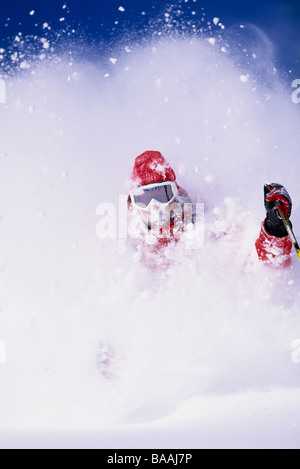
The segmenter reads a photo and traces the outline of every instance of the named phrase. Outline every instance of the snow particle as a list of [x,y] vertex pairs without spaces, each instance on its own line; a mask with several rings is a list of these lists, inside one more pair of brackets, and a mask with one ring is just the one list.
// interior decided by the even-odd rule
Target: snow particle
[[247,82],[249,77],[247,76],[249,75],[241,75],[240,78],[241,82],[243,83]]
[[232,197],[228,196],[224,198],[224,202],[225,206],[230,207],[235,207],[236,205],[236,200]]
[[217,17],[213,18],[213,22],[215,26],[216,25],[219,23],[219,19],[220,18]]
[[215,38],[209,38],[208,41],[211,45],[214,45],[216,41]]
[[35,14],[35,10],[31,10],[33,11],[30,11],[29,15],[32,16]]
[[183,176],[184,174],[185,176],[186,170],[186,165],[184,164],[180,164],[178,168],[178,173]]
[[[158,241],[156,237],[152,235],[146,235],[144,239],[146,243],[146,244],[150,245],[154,245],[157,244],[157,240]],[[138,262],[140,259],[141,255],[139,252],[139,257],[137,261],[136,261],[137,257],[134,257],[134,261],[136,262]]]
[[41,38],[41,41],[43,45],[44,50],[45,49],[49,49],[50,45],[50,44],[47,39],[43,38]]
[[30,65],[26,60],[24,61],[20,64],[20,68],[23,69],[29,69],[30,67]]
[[204,181],[207,183],[212,183],[215,179],[214,175],[210,174],[204,177]]
[[112,64],[115,65],[117,62],[117,58],[111,58],[109,59]]
[[121,6],[117,9],[121,12],[125,12],[125,8],[122,6]]
[[292,348],[294,349],[292,353],[292,362],[295,364],[299,364],[300,362],[300,341],[299,339],[295,339],[292,343]]
[[157,78],[154,83],[155,83],[155,85],[157,88],[161,88],[162,84],[162,80],[161,78]]

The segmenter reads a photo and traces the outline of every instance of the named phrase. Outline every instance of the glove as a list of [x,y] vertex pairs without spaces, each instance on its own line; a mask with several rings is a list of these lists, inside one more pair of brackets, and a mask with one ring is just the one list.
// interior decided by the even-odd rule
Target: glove
[[281,185],[276,183],[270,184],[265,184],[264,189],[264,202],[267,213],[265,223],[265,227],[268,233],[274,236],[281,238],[287,236],[286,228],[280,215],[277,205],[280,203],[287,218],[289,218],[291,214],[292,208],[292,201],[285,187]]

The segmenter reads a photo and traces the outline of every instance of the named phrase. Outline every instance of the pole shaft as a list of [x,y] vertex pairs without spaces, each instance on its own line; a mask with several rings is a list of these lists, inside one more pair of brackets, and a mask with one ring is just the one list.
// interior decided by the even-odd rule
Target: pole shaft
[[281,203],[278,203],[277,206],[278,210],[286,228],[288,234],[295,249],[296,250],[299,261],[300,261],[300,248],[296,238],[293,232],[292,227],[290,222],[286,216],[284,212],[284,210]]

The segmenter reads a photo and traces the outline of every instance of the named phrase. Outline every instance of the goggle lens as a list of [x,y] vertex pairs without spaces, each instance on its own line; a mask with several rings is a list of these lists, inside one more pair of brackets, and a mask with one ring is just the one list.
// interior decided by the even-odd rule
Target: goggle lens
[[134,203],[141,208],[147,207],[153,198],[160,203],[167,203],[171,201],[174,197],[172,186],[169,184],[166,185],[157,186],[147,189],[148,188],[143,188],[141,193],[133,196],[134,198]]

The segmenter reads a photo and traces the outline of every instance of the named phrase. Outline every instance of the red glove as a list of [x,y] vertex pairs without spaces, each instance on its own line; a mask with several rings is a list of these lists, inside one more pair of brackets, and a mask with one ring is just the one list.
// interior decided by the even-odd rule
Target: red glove
[[280,203],[287,218],[289,218],[291,214],[292,208],[292,200],[284,186],[276,183],[266,184],[264,187],[264,201],[267,214],[265,222],[265,227],[268,233],[274,236],[281,238],[287,236],[286,228],[280,215],[278,208],[278,204]]
[[265,184],[265,205],[267,212],[268,212],[277,207],[277,204],[280,203],[283,207],[285,215],[289,218],[291,214],[292,208],[292,202],[290,197],[285,187],[277,183],[273,183],[269,185]]

